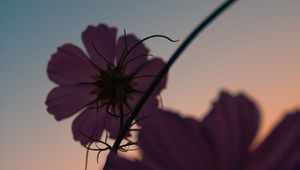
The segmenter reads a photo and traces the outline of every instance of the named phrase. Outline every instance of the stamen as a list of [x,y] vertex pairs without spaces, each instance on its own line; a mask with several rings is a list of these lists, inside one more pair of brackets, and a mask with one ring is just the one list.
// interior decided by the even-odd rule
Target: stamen
[[101,151],[101,147],[100,149],[97,144],[95,144],[96,146],[99,150],[98,154],[97,152],[97,156],[96,159],[98,165],[99,162],[99,156],[102,150]]
[[149,39],[158,37],[159,38],[163,38],[168,40],[172,42],[177,42],[180,40],[173,40],[170,38],[166,36],[157,34],[158,35],[155,35],[149,36],[139,41],[135,44],[127,51],[126,56],[128,56],[134,49],[145,41]]
[[[105,140],[105,142],[98,140],[95,139],[88,136],[81,132],[80,132],[82,135],[90,139],[91,141],[89,145],[88,146],[82,145],[87,149],[86,164],[85,169],[87,170],[88,155],[88,151],[90,150],[94,151],[98,151],[97,156],[97,164],[99,160],[99,156],[101,152],[107,150],[111,150],[112,146],[110,146]],[[100,143],[106,146],[107,147],[101,148],[96,144],[99,143]],[[95,143],[95,146],[98,148],[96,149],[91,148],[92,143]]]
[[[125,48],[122,53],[120,60],[121,62],[122,59],[123,58],[124,58],[127,51],[126,52],[126,48]],[[117,67],[121,67],[124,66],[120,64],[120,62],[117,62],[117,66],[115,67],[119,68]]]
[[95,51],[98,55],[99,56],[108,64],[112,66],[113,67],[115,66],[103,56],[96,48],[94,43],[92,43],[92,45]]
[[119,66],[123,66],[124,63],[127,56],[126,54],[125,56],[125,52],[128,53],[128,49],[127,38],[126,30],[124,28],[124,39],[125,49],[123,51],[122,55],[118,64],[118,66],[121,65]]
[[134,57],[128,61],[127,60],[126,65],[135,60],[139,58],[147,56],[154,57],[154,55],[150,54],[141,54],[143,55],[139,55],[135,57]]
[[126,51],[128,51],[127,38],[126,30],[124,28],[124,37],[125,47]]
[[119,66],[123,66],[123,65],[125,61],[125,60],[130,53],[137,47],[145,41],[149,39],[158,37],[160,38],[164,38],[172,42],[176,42],[179,40],[173,40],[170,38],[166,36],[157,34],[158,35],[153,35],[145,38],[139,41],[135,44],[128,50],[128,48],[126,40],[126,32],[124,29],[124,39],[126,48],[127,49],[123,51],[126,51],[126,54],[123,55],[122,53],[122,56],[119,63],[118,62],[118,66],[121,65]]
[[[92,143],[97,142],[103,144],[108,147],[111,147],[109,144],[100,140],[95,139],[87,135],[80,131],[81,135],[82,135],[92,141]],[[84,147],[90,150],[96,150],[96,151],[99,149],[95,149],[88,147],[84,145],[83,144]]]

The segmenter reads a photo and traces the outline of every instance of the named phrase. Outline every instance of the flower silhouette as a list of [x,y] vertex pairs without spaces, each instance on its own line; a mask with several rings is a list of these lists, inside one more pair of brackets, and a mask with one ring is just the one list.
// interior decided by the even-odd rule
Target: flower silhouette
[[183,118],[169,111],[157,110],[150,119],[141,123],[142,129],[139,135],[139,145],[143,152],[143,156],[142,160],[130,161],[112,154],[108,158],[107,166],[106,170],[116,170],[118,169],[129,170],[230,170],[293,170],[300,169],[300,111],[289,113],[264,141],[254,150],[250,149],[250,144],[252,143],[257,131],[259,123],[259,113],[254,103],[244,95],[232,96],[225,92],[222,92],[218,101],[214,103],[213,107],[207,116],[201,122],[188,118]]
[[[149,59],[149,51],[137,37],[132,34],[126,35],[124,30],[124,35],[116,40],[117,29],[103,24],[96,27],[90,25],[82,34],[82,40],[87,52],[87,54],[78,47],[71,44],[66,44],[58,48],[57,52],[53,54],[48,64],[47,72],[49,79],[59,85],[48,94],[46,102],[48,112],[54,115],[56,120],[61,120],[69,117],[80,111],[79,116],[75,118],[72,128],[74,139],[79,141],[85,145],[93,139],[99,139],[104,129],[107,129],[112,137],[116,136],[118,132],[120,123],[119,122],[120,117],[125,118],[129,115],[132,109],[160,69],[164,66],[164,62],[158,58]],[[156,89],[147,103],[143,108],[141,112],[145,112],[157,107],[156,95],[165,87],[166,82],[165,78]]]

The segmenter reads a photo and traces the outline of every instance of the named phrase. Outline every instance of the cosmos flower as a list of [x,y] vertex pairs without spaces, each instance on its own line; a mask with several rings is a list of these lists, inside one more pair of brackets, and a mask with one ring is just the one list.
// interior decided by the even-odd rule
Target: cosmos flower
[[223,92],[217,102],[214,103],[212,109],[204,119],[200,122],[190,118],[183,118],[169,111],[158,110],[149,119],[142,122],[142,129],[139,135],[139,140],[138,142],[143,154],[142,160],[131,161],[111,154],[108,159],[107,165],[105,170],[173,170],[278,170],[296,170],[300,169],[300,111],[296,111],[287,115],[262,143],[254,149],[249,148],[256,134],[259,123],[259,112],[254,103],[244,95],[232,96],[227,93]]
[[[47,72],[49,79],[58,85],[48,94],[46,102],[48,112],[54,116],[57,121],[70,117],[78,112],[82,112],[75,119],[73,123],[72,128],[74,139],[79,141],[85,145],[92,139],[99,139],[104,129],[108,130],[112,137],[116,136],[120,125],[119,120],[120,117],[126,118],[141,96],[152,81],[154,77],[164,65],[164,61],[149,54],[149,51],[137,37],[132,34],[126,35],[124,30],[124,35],[116,40],[117,28],[101,24],[98,27],[90,26],[82,33],[82,40],[86,50],[87,54],[78,47],[71,44],[65,44],[58,48],[57,52],[53,54],[48,64]],[[153,108],[157,107],[157,102],[156,97],[165,86],[166,82],[166,77],[155,90],[141,112],[146,112]]]

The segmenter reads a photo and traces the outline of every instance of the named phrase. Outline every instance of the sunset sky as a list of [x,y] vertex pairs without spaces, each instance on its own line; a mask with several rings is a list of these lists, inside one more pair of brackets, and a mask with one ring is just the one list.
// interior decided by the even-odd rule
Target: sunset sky
[[[118,28],[120,36],[124,27],[128,33],[133,33],[142,38],[154,34],[163,34],[175,39],[180,39],[179,43],[171,43],[162,39],[149,40],[146,44],[154,55],[160,56],[166,61],[195,26],[223,1],[219,0],[188,0],[140,1],[136,0],[120,1],[89,0],[91,1],[71,0],[62,1],[54,0],[30,0],[26,1],[4,0],[0,2],[0,76],[1,80],[0,91],[0,170],[83,170],[85,159],[85,149],[72,139],[71,124],[74,117],[58,122],[46,111],[45,100],[47,94],[55,85],[48,78],[46,72],[47,64],[52,54],[56,51],[57,47],[65,43],[71,43],[83,47],[81,40],[81,32],[85,30],[88,25],[96,25],[104,23]],[[262,114],[262,123],[259,135],[261,139],[268,131],[286,112],[300,107],[300,32],[300,0],[240,0],[214,22],[190,45],[171,69],[166,89],[162,92],[163,108],[175,110],[186,116],[191,116],[200,120],[211,107],[211,103],[216,99],[220,90],[225,89],[234,93],[245,92],[258,104]],[[96,157],[91,154],[89,170],[97,170]]]

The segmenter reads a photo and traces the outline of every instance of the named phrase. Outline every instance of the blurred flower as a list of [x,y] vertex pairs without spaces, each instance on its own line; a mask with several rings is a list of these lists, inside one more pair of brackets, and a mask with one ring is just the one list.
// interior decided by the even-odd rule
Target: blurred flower
[[[96,27],[90,25],[82,34],[82,40],[87,52],[87,54],[78,47],[71,44],[66,44],[58,48],[57,52],[53,54],[48,64],[47,72],[50,80],[58,84],[48,95],[46,102],[48,112],[54,115],[57,120],[65,119],[82,110],[80,114],[74,121],[72,127],[74,139],[79,141],[85,145],[92,139],[99,139],[104,129],[109,130],[111,136],[116,136],[119,128],[119,117],[128,115],[150,83],[152,82],[153,78],[164,65],[163,60],[156,58],[148,59],[150,55],[148,49],[142,44],[138,38],[131,34],[127,35],[124,30],[124,36],[121,36],[116,42],[117,29],[103,24]],[[156,89],[149,101],[143,108],[148,111],[151,108],[155,108],[157,104],[156,95],[165,87],[166,81],[166,77]]]
[[116,170],[120,169],[125,170],[225,170],[272,170],[276,169],[281,170],[293,170],[300,169],[300,111],[288,114],[262,143],[254,150],[249,148],[257,132],[259,121],[259,113],[254,103],[242,94],[234,97],[224,92],[220,96],[219,100],[214,104],[212,109],[206,117],[201,122],[188,118],[183,118],[178,115],[168,111],[158,110],[153,114],[151,118],[142,122],[142,129],[139,135],[139,146],[142,148],[143,156],[141,160],[132,161],[113,155],[109,156],[106,170]]

